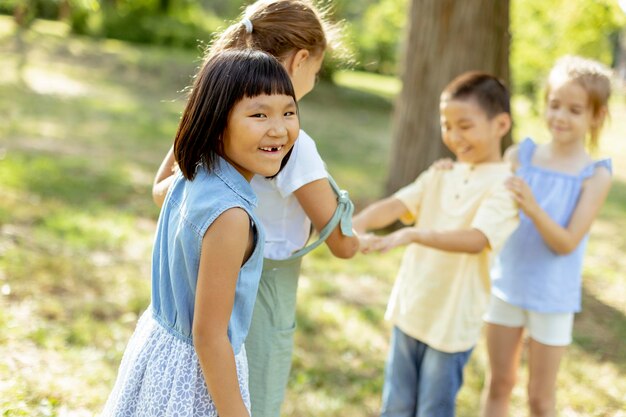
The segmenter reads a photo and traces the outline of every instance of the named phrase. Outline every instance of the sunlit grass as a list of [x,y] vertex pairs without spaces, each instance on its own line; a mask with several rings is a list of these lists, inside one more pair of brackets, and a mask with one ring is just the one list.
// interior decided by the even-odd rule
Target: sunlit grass
[[[301,102],[301,123],[304,130],[315,139],[319,152],[323,155],[330,172],[341,187],[349,190],[357,205],[378,198],[383,192],[381,181],[372,182],[371,178],[384,178],[388,164],[387,152],[391,139],[389,114],[392,105],[384,99],[358,90],[321,83],[307,96]],[[334,110],[328,111],[331,105]]]
[[372,73],[349,71],[339,71],[333,75],[333,79],[338,85],[378,95],[391,100],[398,94],[401,88],[401,83],[399,79]]

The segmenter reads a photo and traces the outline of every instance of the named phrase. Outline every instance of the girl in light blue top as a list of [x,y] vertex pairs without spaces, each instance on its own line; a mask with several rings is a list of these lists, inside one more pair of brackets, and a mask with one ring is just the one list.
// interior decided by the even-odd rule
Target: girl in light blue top
[[586,149],[586,145],[593,150],[597,146],[600,130],[608,112],[608,101],[611,89],[609,71],[596,61],[568,56],[559,60],[551,71],[547,88],[545,117],[551,137],[550,143],[539,145],[527,138],[519,146],[509,149],[506,156],[512,163],[516,173],[507,183],[520,207],[520,225],[504,246],[492,269],[492,299],[486,316],[488,349],[491,375],[483,411],[484,416],[506,416],[519,362],[524,328],[529,334],[529,378],[528,391],[531,416],[554,416],[556,403],[555,384],[561,358],[571,341],[574,313],[580,311],[582,263],[589,229],[608,195],[611,182],[611,163],[609,159],[593,160]]
[[180,169],[173,179],[159,218],[152,259],[152,302],[141,318],[124,354],[116,383],[104,409],[103,416],[153,417],[188,416],[250,417],[248,370],[244,342],[249,328],[262,269],[264,233],[253,211],[257,201],[249,182],[254,175],[273,176],[279,171],[299,132],[296,98],[288,73],[277,60],[265,52],[235,50],[212,55],[207,59],[197,75],[174,141],[174,153]]

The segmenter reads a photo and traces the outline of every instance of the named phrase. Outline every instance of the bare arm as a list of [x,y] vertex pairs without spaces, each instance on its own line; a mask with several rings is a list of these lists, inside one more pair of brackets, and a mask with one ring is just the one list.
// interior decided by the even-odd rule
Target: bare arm
[[554,221],[539,205],[535,199],[530,188],[521,178],[513,177],[506,181],[507,186],[513,193],[514,198],[522,210],[532,221],[546,243],[556,254],[565,255],[576,249],[583,238],[588,232],[594,219],[607,198],[611,183],[611,174],[604,168],[598,168],[592,177],[585,181],[578,203],[567,226],[563,227]]
[[203,239],[198,278],[192,331],[194,344],[209,391],[221,417],[250,417],[240,393],[234,355],[227,333],[228,324],[233,308],[236,285],[240,268],[243,262],[250,239],[250,221],[246,212],[238,207],[226,211],[218,217],[208,229]]
[[402,201],[394,197],[390,197],[376,202],[367,207],[354,217],[353,221],[353,225],[356,231],[360,234],[370,230],[375,230],[383,228],[390,225],[402,217],[408,210]]
[[381,238],[377,242],[372,245],[371,249],[385,252],[393,248],[413,243],[418,243],[425,246],[445,251],[476,254],[489,247],[489,242],[484,233],[477,229],[442,231],[436,231],[421,229],[414,227],[407,227]]
[[[323,178],[309,183],[296,190],[294,194],[315,228],[319,233],[332,217],[337,207],[337,198],[327,179]],[[327,238],[326,243],[330,249],[334,256],[341,258],[350,258],[355,255],[359,247],[359,240],[357,236],[346,236],[342,234],[338,225]]]
[[165,197],[173,179],[173,175],[176,164],[173,151],[173,147],[171,147],[161,164],[158,170],[153,183],[152,192],[153,200],[158,207],[162,207]]

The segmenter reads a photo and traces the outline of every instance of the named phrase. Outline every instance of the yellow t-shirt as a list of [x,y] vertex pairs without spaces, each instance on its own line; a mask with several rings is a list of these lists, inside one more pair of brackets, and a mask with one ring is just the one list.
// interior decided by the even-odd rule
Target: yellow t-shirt
[[490,246],[477,255],[442,251],[417,244],[407,246],[391,295],[386,316],[406,334],[442,352],[458,352],[467,350],[476,344],[490,292],[489,267],[494,254],[518,225],[517,207],[503,181],[511,175],[511,167],[509,163],[498,162],[472,165],[465,163],[455,163],[452,170],[431,169],[423,173],[412,183],[398,191],[394,196],[404,203],[408,211],[401,220],[406,224],[414,223],[417,227],[439,231],[475,228],[484,233]]

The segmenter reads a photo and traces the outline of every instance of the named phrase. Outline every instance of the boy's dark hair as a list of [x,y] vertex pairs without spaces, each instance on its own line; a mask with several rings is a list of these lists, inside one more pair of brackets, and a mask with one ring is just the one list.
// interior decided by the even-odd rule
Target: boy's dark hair
[[469,71],[458,76],[449,83],[444,89],[441,95],[441,100],[463,100],[473,98],[486,113],[490,119],[491,118],[501,113],[510,113],[510,94],[504,83],[496,77],[488,73],[477,71]]
[[[253,97],[264,94],[270,95],[277,94],[288,95],[297,101],[289,75],[277,59],[265,52],[250,49],[248,50],[229,50],[210,55],[196,75],[189,98],[178,128],[174,143],[174,155],[184,177],[191,180],[195,177],[197,166],[201,163],[211,172],[219,156],[223,156],[222,135],[227,125],[228,116],[235,105],[245,97]],[[288,157],[284,157],[282,168]]]

